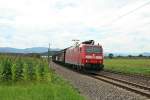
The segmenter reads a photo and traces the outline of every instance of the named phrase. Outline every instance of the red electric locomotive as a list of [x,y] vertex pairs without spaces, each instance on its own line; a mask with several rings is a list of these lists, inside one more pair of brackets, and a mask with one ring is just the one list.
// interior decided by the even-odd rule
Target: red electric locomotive
[[[64,63],[71,65],[75,68],[82,70],[82,69],[99,70],[103,69],[104,65],[103,64],[103,50],[102,46],[98,44],[96,45],[95,45],[93,40],[89,40],[89,41],[82,42],[82,43],[76,46],[73,46],[68,48],[61,51],[57,54],[53,56],[53,61]],[[59,58],[59,62],[58,60]]]

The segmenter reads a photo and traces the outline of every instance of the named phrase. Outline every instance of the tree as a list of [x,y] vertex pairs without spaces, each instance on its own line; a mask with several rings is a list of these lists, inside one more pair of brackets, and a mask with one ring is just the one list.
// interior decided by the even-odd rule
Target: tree
[[128,55],[129,58],[134,57],[132,55]]
[[143,55],[141,54],[139,54],[139,57],[143,57]]
[[108,56],[111,60],[114,56],[111,52]]
[[123,58],[123,56],[122,55],[118,55],[117,58]]

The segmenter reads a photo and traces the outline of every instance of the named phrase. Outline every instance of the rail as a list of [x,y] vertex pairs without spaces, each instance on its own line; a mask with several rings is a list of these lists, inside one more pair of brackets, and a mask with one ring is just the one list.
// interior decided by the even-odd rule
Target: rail
[[136,93],[147,97],[150,98],[150,87],[143,86],[136,83],[130,82],[120,79],[110,77],[105,75],[102,75],[94,73],[92,75],[88,75],[96,79],[109,83],[117,86],[125,89]]

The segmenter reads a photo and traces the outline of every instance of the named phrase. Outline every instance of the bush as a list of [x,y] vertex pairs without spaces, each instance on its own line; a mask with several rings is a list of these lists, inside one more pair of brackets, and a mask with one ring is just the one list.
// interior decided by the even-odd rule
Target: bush
[[47,79],[47,73],[49,73],[48,70],[48,65],[46,60],[43,60],[42,58],[22,57],[16,57],[4,56],[0,56],[0,57],[2,60],[0,62],[0,80],[2,81],[6,80],[4,81],[13,81],[11,80],[15,81],[13,82],[22,80],[26,81],[31,80],[29,81],[34,80],[32,81],[39,80],[43,80]]
[[44,78],[45,71],[44,67],[41,63],[37,65],[36,68],[37,69],[36,72],[37,76],[37,80],[43,80]]
[[28,75],[28,79],[31,80],[35,80],[36,78],[35,67],[33,63],[31,62],[29,62],[28,65],[27,69]]
[[12,63],[10,58],[6,58],[5,61],[2,62],[2,66],[0,67],[2,67],[2,71],[1,76],[2,80],[7,81],[13,80],[12,79],[12,70],[11,72]]
[[108,56],[111,60],[114,56],[111,52]]
[[19,60],[19,62],[18,60],[15,64],[14,63],[12,68],[13,78],[11,78],[15,81],[22,80],[23,78],[23,62]]

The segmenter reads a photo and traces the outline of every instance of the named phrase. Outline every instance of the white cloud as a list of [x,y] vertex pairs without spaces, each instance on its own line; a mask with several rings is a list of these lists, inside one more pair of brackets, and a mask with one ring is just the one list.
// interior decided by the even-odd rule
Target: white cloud
[[[131,11],[138,7],[150,1],[146,0],[120,0],[116,2],[116,0],[69,0],[71,1],[63,0],[4,0],[0,0],[0,26],[6,27],[9,31],[4,30],[0,27],[0,40],[1,46],[7,46],[23,48],[27,47],[38,46],[47,46],[50,41],[53,47],[58,48],[64,48],[72,45],[71,39],[80,39],[81,41],[89,39],[93,39],[100,43],[104,46],[106,51],[149,51],[150,47],[148,44],[150,41],[149,37],[150,35],[149,31],[150,23],[150,12],[149,14],[150,5],[143,7],[132,12]],[[121,16],[124,15],[124,17]]]

